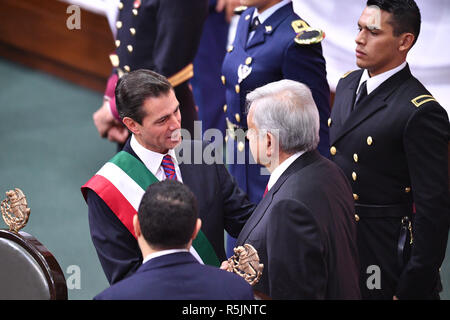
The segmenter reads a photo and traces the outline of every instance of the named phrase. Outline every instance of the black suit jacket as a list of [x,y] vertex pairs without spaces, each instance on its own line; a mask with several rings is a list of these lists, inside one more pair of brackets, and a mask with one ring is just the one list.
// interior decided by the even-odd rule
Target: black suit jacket
[[[358,70],[341,79],[338,85],[330,122],[332,160],[342,168],[353,189],[356,211],[360,218],[358,225],[358,241],[361,263],[361,289],[364,298],[391,299],[394,294],[401,299],[417,298],[422,299],[437,297],[439,268],[444,258],[449,230],[450,204],[448,178],[448,158],[449,124],[446,112],[412,74],[408,66],[384,82],[361,102],[355,110],[351,112],[356,89],[363,71]],[[381,289],[367,287],[366,282],[372,273],[367,273],[367,268],[372,265],[379,266],[381,271]],[[412,230],[408,230],[409,222],[402,224],[402,220],[413,219]]]
[[239,235],[237,245],[248,243],[255,247],[264,266],[262,278],[254,288],[274,299],[356,299],[360,297],[358,281],[358,261],[356,243],[356,229],[353,204],[350,185],[339,168],[316,151],[312,151],[302,155],[289,166],[259,204]]
[[[226,259],[224,248],[224,230],[236,238],[255,206],[249,201],[245,193],[241,191],[223,164],[207,164],[198,155],[203,153],[205,145],[200,141],[188,141],[182,143],[179,155],[183,156],[184,163],[179,162],[183,183],[188,186],[197,198],[199,213],[199,217],[202,221],[202,231],[213,247],[219,260],[222,261]],[[100,197],[93,191],[89,189],[87,193],[87,201],[89,212],[89,222],[92,240],[96,249],[98,256],[108,281],[112,284],[134,273],[141,264],[142,256],[136,240],[128,230]],[[139,159],[131,148],[128,140],[123,149]],[[196,164],[195,160],[200,160],[200,164]]]

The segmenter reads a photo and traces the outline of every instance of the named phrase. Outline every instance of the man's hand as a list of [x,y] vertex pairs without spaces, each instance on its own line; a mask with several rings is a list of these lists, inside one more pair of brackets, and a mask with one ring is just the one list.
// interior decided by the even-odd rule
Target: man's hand
[[110,110],[109,101],[105,99],[102,106],[93,114],[93,120],[96,127],[100,136],[103,138],[107,137],[108,131],[118,122],[113,116]]
[[119,123],[118,125],[113,125],[115,126],[111,127],[107,134],[107,137],[109,141],[114,142],[121,144],[125,143],[129,135],[128,129],[126,127]]
[[225,271],[227,270],[229,265],[227,260],[226,260],[224,261],[223,261],[220,267],[221,270],[225,270]]
[[240,0],[218,0],[216,6],[216,10],[217,12],[221,12],[225,10],[225,14],[226,20],[229,23],[234,14],[234,9],[239,6],[241,5]]

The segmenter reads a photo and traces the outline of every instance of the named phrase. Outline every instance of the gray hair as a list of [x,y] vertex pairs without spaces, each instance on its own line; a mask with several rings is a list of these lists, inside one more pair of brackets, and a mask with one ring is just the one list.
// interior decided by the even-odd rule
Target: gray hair
[[285,152],[290,153],[295,153],[301,151],[310,151],[316,149],[319,142],[319,114],[310,90],[305,84],[291,80],[283,80],[271,83],[256,89],[248,94],[246,98],[247,102],[247,113],[253,106],[253,121],[258,130],[268,131],[278,137],[280,149]]

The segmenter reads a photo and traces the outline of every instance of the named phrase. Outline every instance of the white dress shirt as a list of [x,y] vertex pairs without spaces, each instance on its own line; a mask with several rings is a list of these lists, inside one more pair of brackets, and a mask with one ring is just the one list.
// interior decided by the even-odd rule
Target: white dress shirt
[[281,163],[272,173],[269,179],[269,180],[267,187],[268,192],[273,186],[288,167],[298,158],[305,152],[301,151],[294,154]]
[[169,254],[180,252],[190,252],[186,249],[169,249],[167,250],[163,250],[152,253],[147,255],[143,260],[142,264],[144,264],[148,261],[154,258]]
[[[166,154],[163,154],[152,151],[144,147],[138,142],[133,134],[131,138],[130,145],[133,150],[136,154],[142,161],[149,171],[160,181],[166,180],[166,176],[164,170],[161,165],[163,158]],[[182,178],[178,163],[176,157],[174,149],[171,149],[166,153],[171,156],[174,163],[177,180],[182,183]]]
[[368,72],[367,69],[364,70],[359,83],[358,88],[356,92],[358,92],[359,88],[364,81],[367,81],[366,86],[367,84],[367,95],[368,95],[384,82],[392,76],[406,67],[407,63],[406,61],[397,67],[380,74],[372,77],[370,77]]

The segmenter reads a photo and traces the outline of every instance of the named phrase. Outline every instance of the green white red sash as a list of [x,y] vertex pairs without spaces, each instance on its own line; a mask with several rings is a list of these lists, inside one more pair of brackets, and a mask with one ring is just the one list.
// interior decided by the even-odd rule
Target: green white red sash
[[[133,218],[137,211],[142,198],[148,186],[155,182],[159,181],[145,166],[143,163],[127,152],[122,151],[117,154],[98,171],[81,189],[86,200],[86,195],[87,189],[92,189],[106,204],[114,213],[129,231],[135,236],[133,224]],[[191,253],[199,260],[210,265],[219,266],[220,262],[212,246],[201,229],[191,248]]]

